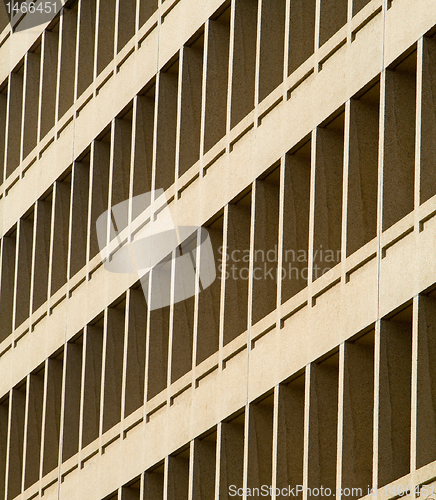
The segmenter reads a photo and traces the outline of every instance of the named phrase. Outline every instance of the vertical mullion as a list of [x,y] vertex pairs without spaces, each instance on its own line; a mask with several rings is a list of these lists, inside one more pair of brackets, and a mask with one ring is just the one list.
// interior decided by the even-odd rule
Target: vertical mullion
[[[54,125],[56,131],[57,129],[59,117],[59,111],[60,95],[61,87],[62,53],[62,49],[64,34],[64,15],[60,15],[59,26],[58,54],[57,68],[56,85],[55,115],[55,123]],[[65,7],[62,7],[61,14],[64,14]]]
[[215,476],[215,488],[214,499],[210,500],[219,500],[220,484],[220,480],[221,471],[220,467],[221,461],[222,427],[222,422],[218,422],[217,427],[216,453]]
[[249,392],[250,370],[251,335],[252,321],[253,291],[253,273],[254,261],[253,257],[254,253],[255,235],[256,194],[257,183],[255,179],[252,183],[251,202],[250,233],[250,251],[249,274],[248,299],[248,321],[247,326],[248,330],[247,341],[247,356],[246,361],[247,365],[246,392],[245,414],[244,437],[244,449],[243,472],[243,485],[244,491],[247,491],[248,481],[248,473],[249,441],[249,429],[250,415]]
[[303,486],[302,499],[307,500],[308,474],[309,452],[309,437],[310,415],[310,404],[311,382],[311,365],[307,364],[305,371],[305,375],[304,418],[304,439],[303,462]]
[[[136,141],[137,130],[138,112],[138,94],[133,98],[132,109],[132,119],[131,142],[131,151],[130,166],[129,193],[129,206],[128,221],[128,225],[130,225],[133,219],[133,208],[134,186],[134,169],[135,163]],[[128,242],[131,243],[132,237],[129,230],[128,238]]]
[[[160,90],[160,85],[161,73],[162,72],[158,71],[156,76],[155,93],[154,111],[153,134],[153,141],[152,164],[152,173],[151,190],[153,194],[156,188],[156,176],[157,154],[157,141],[158,119],[158,112],[159,108],[158,105]],[[153,202],[155,195],[151,196],[151,202]]]
[[95,83],[98,73],[98,67],[97,63],[98,63],[97,59],[98,45],[100,26],[99,20],[100,18],[100,7],[103,0],[96,0],[96,11],[95,22],[96,24],[95,29],[94,52],[94,64],[93,77],[94,97],[96,94],[96,87]]
[[[279,405],[280,385],[276,385],[274,388],[274,395],[273,418],[273,425],[272,448],[272,487],[274,492],[276,491],[277,481],[277,474],[278,452],[278,440],[279,418]],[[275,492],[272,498],[275,499]]]
[[373,463],[372,468],[373,472],[372,487],[375,492],[378,486],[378,448],[379,450],[378,441],[379,417],[379,398],[380,393],[379,389],[380,375],[380,337],[381,323],[378,319],[375,326],[375,341],[374,364],[374,403],[373,448]]
[[189,457],[189,468],[188,489],[188,500],[194,500],[193,496],[194,470],[195,449],[194,444],[194,440],[190,440]]
[[[130,158],[129,181],[129,212],[127,216],[127,224],[129,227],[133,217],[133,181],[134,173],[135,157],[136,135],[137,116],[138,110],[138,96],[136,95],[133,100],[132,105],[132,128],[130,138]],[[128,240],[129,244],[132,240],[132,235],[129,229]],[[126,331],[126,339],[127,337],[127,329]],[[126,310],[127,312],[127,305]]]
[[[382,225],[383,215],[383,176],[384,154],[385,120],[386,86],[386,76],[385,61],[382,60],[383,68],[380,79],[380,94],[379,151],[378,188],[378,206],[377,229],[378,248],[377,257],[377,271],[378,275],[377,292],[377,319],[375,327],[374,377],[374,416],[373,447],[373,489],[376,490],[378,486],[378,456],[379,444],[378,439],[379,417],[379,407],[380,393],[379,389],[380,375],[380,332],[381,328],[380,313],[380,276],[382,252],[381,245],[381,237],[383,229]],[[386,8],[386,0],[384,0],[384,8]]]
[[79,74],[79,55],[80,35],[80,31],[81,11],[82,1],[78,0],[77,5],[76,31],[75,44],[75,55],[74,82],[73,99],[74,113],[73,117],[74,123],[76,119],[75,106],[78,96]]
[[42,478],[43,476],[44,454],[45,449],[44,445],[45,439],[45,435],[47,411],[48,384],[49,370],[48,359],[46,359],[44,365],[44,382],[43,397],[42,416],[41,439],[40,462],[40,466],[39,477]]
[[206,109],[207,81],[207,66],[209,47],[209,38],[210,24],[211,20],[209,18],[204,25],[204,34],[203,57],[202,80],[201,114],[200,137],[200,163],[201,167],[200,176],[204,175],[202,167],[203,167],[204,144],[205,138]]
[[65,412],[66,404],[65,406],[66,394],[66,386],[68,358],[69,353],[68,344],[69,343],[65,343],[63,347],[64,353],[64,357],[62,367],[61,397],[60,412],[59,435],[58,463],[58,484],[61,485],[61,469],[63,454],[63,441],[65,421]]
[[[247,491],[248,485],[248,467],[249,445],[249,426],[250,414],[249,416],[250,409],[250,405],[247,397],[247,401],[245,405],[244,420],[244,439],[243,462],[243,472],[242,476],[243,482],[242,486],[244,492]],[[247,352],[251,351],[250,350],[250,345],[251,344],[247,343]],[[247,388],[248,386],[248,376],[247,378]]]
[[177,251],[179,247],[171,252],[171,262],[170,295],[170,299],[169,328],[169,335],[168,348],[167,359],[168,357],[167,366],[168,366],[167,373],[167,403],[169,408],[171,402],[171,393],[170,388],[172,381],[172,352],[173,348],[174,326],[174,312],[175,282],[176,263],[177,255]]
[[199,298],[199,293],[201,293],[200,285],[201,265],[202,267],[201,254],[201,239],[202,227],[196,231],[196,242],[197,240],[195,251],[196,256],[195,259],[195,281],[194,310],[193,327],[192,358],[192,386],[195,387],[195,368],[197,364],[197,349],[198,327]]
[[183,85],[183,81],[184,63],[186,46],[182,46],[179,52],[178,84],[177,95],[177,111],[176,134],[175,168],[175,186],[177,192],[178,186],[178,182],[180,166],[180,150],[181,128],[182,99]]
[[6,105],[5,122],[4,127],[5,125],[3,140],[4,141],[3,162],[2,182],[4,183],[7,178],[7,159],[8,147],[7,149],[9,130],[10,96],[11,78],[10,74],[7,79]]
[[47,44],[46,39],[47,35],[47,31],[44,31],[41,38],[41,62],[40,67],[39,86],[38,107],[37,130],[37,149],[39,149],[39,143],[41,139],[42,109],[42,102],[43,88],[44,74],[45,56],[46,46]]
[[[415,156],[414,215],[415,234],[416,242],[418,237],[420,228],[418,209],[420,205],[421,179],[421,146],[422,124],[422,107],[423,73],[424,41],[422,36],[417,43],[417,64],[416,87],[416,121],[415,128],[416,132],[415,141]],[[418,380],[418,340],[419,318],[419,307],[420,303],[419,296],[414,296],[413,301],[412,328],[412,369],[411,380],[412,384],[411,391],[411,426],[410,449],[410,468],[413,478],[417,463],[417,412]]]
[[343,459],[342,455],[343,445],[344,410],[344,381],[345,359],[345,344],[341,343],[339,347],[339,376],[338,399],[338,419],[337,436],[338,436],[337,447],[336,482],[336,499],[341,500],[342,482],[342,463]]
[[29,417],[29,403],[31,386],[30,379],[30,374],[28,374],[26,378],[27,382],[26,383],[26,392],[25,407],[24,422],[23,445],[22,473],[21,474],[21,491],[23,492],[25,489],[25,478],[26,466],[27,444],[28,425]]
[[[39,203],[34,203],[34,217],[33,228],[32,249],[31,268],[30,289],[29,312],[30,318],[34,311],[33,307],[34,299],[35,275],[36,248],[37,240],[37,235],[38,223],[37,225],[38,217],[38,211]],[[1,282],[1,271],[0,273],[0,284]]]
[[[415,209],[415,220],[417,217],[416,209],[420,206],[421,200],[420,201],[421,181],[421,150],[422,146],[421,142],[422,128],[422,102],[423,80],[423,62],[424,40],[422,36],[417,43],[417,64],[416,87],[416,123],[415,128],[416,132],[415,147],[415,201],[414,205]],[[417,219],[415,223],[416,230],[419,223]]]
[[353,15],[353,4],[354,0],[348,0],[347,7],[347,42],[350,43],[352,42],[352,33],[351,22]]
[[114,40],[114,56],[113,60],[116,73],[116,62],[118,51],[118,38],[119,26],[119,22],[120,2],[123,0],[116,0],[115,11],[115,19]]
[[7,432],[6,445],[7,443],[6,450],[5,470],[4,485],[4,498],[0,500],[7,500],[8,484],[8,474],[10,458],[11,442],[11,431],[12,409],[12,394],[13,392],[11,388],[8,395],[9,400],[8,415],[8,420],[6,434]]
[[48,275],[49,273],[48,280],[48,286],[47,299],[50,305],[51,300],[52,280],[53,271],[54,251],[54,233],[55,235],[54,227],[56,222],[55,218],[56,214],[55,212],[57,192],[58,190],[58,184],[59,183],[55,182],[53,188],[52,203],[51,224],[50,239],[49,262]]
[[109,211],[109,215],[107,218],[107,244],[109,244],[111,240],[111,233],[112,207],[112,198],[114,179],[114,159],[116,124],[116,119],[114,118],[111,123],[110,140],[110,157],[109,176],[108,199]]
[[[320,46],[319,44],[320,42],[320,29],[321,7],[321,0],[316,0],[315,9],[315,34],[314,43],[315,53],[317,53]],[[318,73],[319,69],[318,64],[316,64],[315,67],[315,74]],[[315,56],[317,62],[319,59],[319,55],[318,54]]]
[[[236,0],[232,0],[231,3],[230,28],[229,58],[228,82],[227,99],[227,109],[226,130],[226,134],[230,133],[231,125],[231,121],[232,95],[233,66],[234,58],[235,36],[235,16]],[[231,151],[230,150],[230,145],[228,142],[227,147],[227,152]]]
[[412,330],[412,363],[411,386],[411,433],[410,454],[411,452],[410,461],[410,469],[413,477],[416,469],[417,443],[417,405],[418,383],[418,339],[419,317],[419,307],[420,303],[419,294],[413,298]]
[[169,466],[168,465],[169,460],[168,455],[167,455],[164,460],[164,485],[163,490],[164,488],[163,500],[168,500],[168,482],[169,484],[168,478]]
[[[146,500],[148,499],[144,499],[144,490],[145,476],[145,472],[142,472],[140,476],[140,495],[139,500]],[[138,0],[138,7],[139,5],[139,1],[141,0]]]
[[[291,13],[291,0],[286,0],[285,11],[285,32],[284,41],[285,45],[284,50],[284,57],[283,76],[283,80],[285,83],[288,77],[289,65],[289,57],[290,33],[291,19],[290,21]],[[285,100],[287,93],[287,85],[285,85],[283,89],[283,99]]]
[[246,392],[245,414],[244,433],[244,449],[243,472],[243,486],[245,492],[248,485],[248,467],[249,445],[249,431],[250,411],[249,396],[250,366],[251,337],[253,293],[253,271],[254,261],[253,257],[254,253],[256,200],[256,193],[257,183],[255,179],[252,183],[251,198],[250,234],[250,251],[249,274],[248,299],[248,321],[247,326],[248,330],[247,341],[247,356],[246,361],[247,365]]
[[[140,20],[140,8],[141,0],[136,0],[135,22],[135,49],[136,51],[139,47],[139,43],[138,42],[139,38],[138,36]],[[142,491],[143,488],[141,486],[141,494],[143,494]],[[140,477],[143,478],[143,475]],[[143,481],[143,479],[140,480]]]
[[123,426],[123,421],[125,417],[125,402],[126,390],[127,368],[127,357],[129,337],[129,321],[130,317],[131,297],[131,289],[129,288],[126,292],[126,302],[124,322],[124,333],[123,356],[122,381],[121,390],[121,421]]
[[[386,90],[386,77],[385,60],[382,61],[383,68],[381,72],[380,83],[380,99],[379,154],[378,185],[378,206],[377,229],[378,246],[377,265],[378,277],[380,276],[382,252],[381,245],[383,210],[383,176],[384,154],[385,116]],[[379,405],[380,393],[379,389],[380,375],[380,332],[381,328],[380,315],[380,278],[378,278],[377,289],[377,319],[375,327],[374,377],[374,406],[373,459],[373,489],[376,490],[378,486],[378,458],[379,442],[378,438],[379,418]],[[386,10],[386,0],[384,0],[384,10]]]
[[90,150],[90,158],[89,181],[88,206],[87,236],[86,253],[86,261],[87,275],[89,279],[90,264],[89,266],[91,251],[91,233],[94,229],[92,226],[92,209],[93,211],[92,202],[92,196],[94,188],[94,175],[95,153],[95,141],[92,140]]
[[350,115],[351,111],[351,103],[348,99],[345,104],[344,131],[343,176],[342,201],[342,212],[341,245],[341,255],[342,279],[345,284],[346,280],[346,272],[347,240],[348,206],[348,185],[349,169],[350,147],[350,123],[351,119]]
[[89,333],[89,330],[87,326],[84,327],[83,334],[82,355],[81,378],[80,400],[79,421],[79,438],[78,449],[79,463],[81,463],[82,447],[83,440],[84,410],[85,381],[86,354],[87,352],[87,341]]
[[[262,12],[264,5],[263,0],[257,0],[258,4],[257,13],[257,26],[256,45],[255,68],[255,81],[254,104],[255,108],[258,105],[259,101],[260,74],[260,63],[261,41],[261,34],[262,16]],[[257,126],[259,122],[255,119],[255,126]]]
[[[310,186],[309,216],[309,226],[308,271],[308,282],[309,294],[312,295],[313,267],[313,262],[314,258],[313,254],[314,248],[314,230],[315,208],[315,192],[316,170],[316,159],[317,137],[317,130],[316,128],[312,131],[311,138],[311,163]],[[312,303],[310,303],[310,307],[312,307]]]
[[[255,226],[256,204],[257,181],[255,179],[250,186],[252,186],[251,201],[250,233],[250,251],[249,274],[248,281],[249,279],[248,294],[248,328],[247,351],[247,371],[249,367],[249,356],[251,345],[250,338],[252,322],[253,284],[254,251],[255,237]],[[247,379],[247,396],[248,394],[248,377]]]
[[[228,238],[229,205],[227,203],[224,208],[223,219],[223,250],[221,262],[221,276],[220,305],[220,317],[219,332],[219,363],[220,369],[223,369],[223,358],[224,336],[224,320],[225,300],[226,278],[225,280],[226,272],[227,260]],[[220,489],[217,489],[217,496]],[[217,460],[220,458],[217,454]],[[218,443],[218,436],[217,441]]]
[[[378,249],[378,275],[380,274],[381,258],[382,257],[381,250],[381,236],[383,229],[383,191],[384,193],[383,185],[384,157],[385,135],[385,118],[386,96],[386,69],[382,70],[380,80],[380,105],[379,128],[379,152],[378,165],[378,206],[377,227]],[[378,288],[377,320],[379,317],[379,309],[380,305],[379,286]]]
[[20,159],[20,165],[24,158],[24,142],[25,120],[25,115],[27,92],[28,69],[30,53],[28,51],[24,58],[23,84],[22,97],[21,122],[20,133],[21,137],[20,146],[20,153],[19,155]]
[[[283,252],[284,212],[284,199],[286,176],[285,178],[286,162],[286,155],[281,158],[280,165],[280,179],[279,202],[279,212],[278,235],[278,250],[277,286],[276,308],[277,310],[277,324],[280,325],[281,314],[280,311],[282,291],[282,279],[283,257]],[[278,398],[278,391],[276,395]]]
[[[149,379],[149,367],[150,345],[150,320],[151,314],[150,307],[147,307],[146,332],[146,338],[145,361],[144,388],[144,394],[143,399],[144,403],[143,407],[144,411],[144,420],[146,423],[147,407],[148,381]],[[147,290],[142,289],[146,297],[147,304],[151,304],[151,294],[153,273],[149,270]]]
[[99,443],[99,447],[101,450],[102,441],[103,427],[104,409],[105,383],[107,352],[108,321],[108,309],[106,308],[104,312],[103,342],[102,356],[101,377],[100,402],[99,428],[99,435],[98,439]]
[[10,133],[11,111],[12,88],[14,84],[13,72],[11,72],[8,77],[9,81],[7,97],[6,125],[5,138],[5,147],[4,170],[4,174],[3,179],[6,181],[9,175],[8,168],[9,158],[8,149]]
[[67,262],[67,284],[71,277],[71,261],[72,245],[72,241],[73,233],[72,235],[73,223],[73,206],[75,199],[75,195],[74,191],[75,185],[75,178],[77,175],[77,164],[75,161],[73,164],[71,178],[71,186],[69,208],[69,216],[68,239]]

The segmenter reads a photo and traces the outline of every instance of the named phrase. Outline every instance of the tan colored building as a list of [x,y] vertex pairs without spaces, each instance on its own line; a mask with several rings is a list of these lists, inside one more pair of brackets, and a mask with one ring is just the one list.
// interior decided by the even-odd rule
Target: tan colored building
[[[0,163],[4,168],[0,189],[0,499],[123,500],[227,500],[233,498],[368,498],[373,487],[378,500],[392,500],[411,488],[410,498],[430,499],[436,474],[436,234],[436,3],[430,0],[78,0],[67,3],[50,22],[12,34],[6,11],[0,8]],[[204,290],[199,280],[202,260],[195,264],[196,294],[184,300],[151,311],[136,274],[109,273],[103,265],[96,234],[97,217],[121,202],[162,187],[177,224],[207,228],[214,249],[217,279]]]

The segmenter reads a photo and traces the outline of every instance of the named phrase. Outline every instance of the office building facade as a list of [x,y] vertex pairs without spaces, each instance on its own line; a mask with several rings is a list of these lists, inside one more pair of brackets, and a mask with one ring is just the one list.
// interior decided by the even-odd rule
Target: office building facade
[[[0,232],[0,499],[161,500],[219,500],[248,497],[313,499],[317,497],[394,499],[403,496],[431,499],[436,475],[436,11],[431,0],[68,0],[51,19],[33,27],[27,6],[8,22],[7,3],[0,13]],[[129,220],[135,225],[134,198],[161,189],[177,226],[197,228],[197,259],[193,261],[193,293],[153,309],[153,269],[146,284],[135,272],[109,273],[98,243],[97,219],[127,201]],[[207,287],[201,283],[203,233],[210,239],[217,278]],[[170,293],[184,277],[169,258]]]

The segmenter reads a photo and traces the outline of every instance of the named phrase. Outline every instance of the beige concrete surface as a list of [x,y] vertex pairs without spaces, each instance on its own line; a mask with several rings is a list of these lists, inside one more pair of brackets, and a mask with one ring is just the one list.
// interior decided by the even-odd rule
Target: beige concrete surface
[[[69,0],[55,20],[31,30],[11,34],[4,12],[0,15],[0,267],[0,499],[163,500],[217,500],[252,497],[254,489],[272,488],[265,498],[281,499],[277,489],[302,487],[293,496],[303,500],[324,495],[313,488],[329,488],[337,500],[362,497],[394,500],[410,487],[408,498],[431,498],[436,465],[435,367],[436,273],[435,99],[436,11],[429,0],[240,0],[204,2],[193,0]],[[194,296],[161,309],[149,310],[137,274],[108,273],[99,251],[95,221],[104,212],[133,197],[163,187],[175,225],[206,227],[212,242],[218,279],[208,288],[201,289],[200,270],[209,263],[199,250]],[[145,212],[130,224],[132,233],[147,223]],[[130,242],[131,232],[123,231],[119,240]]]

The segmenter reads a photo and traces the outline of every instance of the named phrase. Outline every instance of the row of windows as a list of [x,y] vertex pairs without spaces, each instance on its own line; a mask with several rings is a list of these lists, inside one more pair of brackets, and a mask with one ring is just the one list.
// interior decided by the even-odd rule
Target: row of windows
[[[337,488],[350,488],[350,498],[365,496],[372,485],[374,465],[377,470],[377,486],[382,487],[408,474],[413,462],[418,469],[436,459],[436,442],[429,437],[436,433],[432,392],[436,379],[435,323],[436,303],[432,291],[382,319],[376,330],[371,326],[310,365],[281,384],[274,396],[270,392],[227,419],[207,435],[193,441],[195,467],[189,467],[190,453],[185,449],[175,453],[146,473],[145,482],[151,473],[159,488],[147,499],[172,498],[176,500],[188,498],[188,484],[200,489],[196,498],[210,500],[217,480],[221,498],[227,498],[230,486],[242,487],[244,472],[247,468],[247,487],[254,488],[273,484],[273,455],[277,456],[274,483],[280,488],[305,484],[311,490],[322,486],[336,492]],[[9,461],[8,500],[20,494],[23,478],[25,489],[58,466],[58,444],[62,441],[60,462],[70,458],[130,413],[143,405],[145,355],[148,351],[149,387],[159,375],[149,371],[160,369],[156,362],[152,368],[154,333],[146,340],[144,300],[139,290],[132,289],[125,300],[108,309],[103,318],[94,322],[13,389],[0,406],[1,429],[11,429],[1,434],[1,489],[4,485],[6,448],[10,450]],[[417,339],[418,363],[412,364],[412,337]],[[418,318],[416,337],[412,333],[413,306]],[[377,461],[373,462],[374,432],[378,443]],[[337,463],[342,463],[341,484],[337,484]],[[189,474],[199,474],[198,481],[189,481]],[[179,347],[173,344],[173,359],[178,356]],[[244,441],[248,441],[248,456],[244,459]],[[412,376],[417,378],[417,391],[412,389]],[[128,326],[124,335],[125,314],[128,314]],[[170,496],[162,496],[165,483]],[[307,484],[302,473],[307,468]],[[338,428],[342,444],[338,447]],[[173,466],[179,470],[173,478]],[[411,432],[416,433],[416,440],[411,439]],[[217,439],[220,443],[218,456]]]
[[[357,498],[367,495],[373,486],[373,467],[377,468],[376,487],[381,488],[410,473],[412,456],[418,469],[436,459],[436,446],[428,437],[434,431],[433,406],[431,394],[436,375],[434,360],[435,326],[431,319],[436,309],[436,303],[432,296],[421,296],[416,304],[420,318],[417,338],[418,362],[416,368],[412,368],[412,305],[381,320],[378,334],[373,328],[354,336],[335,350],[314,361],[306,368],[278,386],[276,391],[267,393],[190,443],[192,454],[186,448],[176,452],[107,498],[122,499],[126,489],[139,499],[140,488],[144,488],[144,498],[187,499],[192,487],[195,499],[211,499],[218,483],[219,498],[242,498],[231,485],[242,488],[245,473],[247,478],[246,486],[251,492],[260,491],[263,485],[274,485],[282,492],[294,487],[294,497],[301,499],[304,495],[297,485],[307,488],[307,498],[318,498],[321,487],[334,493],[342,489],[342,497]],[[175,466],[184,470],[185,480],[172,485]],[[155,496],[149,496],[148,483],[160,484]],[[388,499],[401,493],[398,488],[386,488]],[[414,370],[419,390],[413,394],[411,379]],[[378,442],[378,457],[374,464],[373,434]],[[337,483],[337,463],[341,464],[341,484]],[[410,439],[416,424],[416,442]],[[341,445],[338,444],[338,429],[341,429]],[[412,401],[416,401],[416,413],[412,412]],[[374,371],[377,357],[379,351],[378,368]],[[307,466],[307,482],[303,476]],[[165,484],[169,497],[164,496]],[[249,451],[244,459],[244,448]]]
[[[183,48],[159,74],[159,133],[170,145],[176,141],[178,88],[182,89],[179,174],[183,173],[200,157],[200,136],[202,105],[202,92],[205,96],[204,152],[208,150],[226,134],[226,127],[233,127],[273,90],[282,83],[284,76],[293,73],[315,50],[315,0],[305,1],[293,0],[286,16],[286,0],[263,0],[261,10],[256,0],[235,0],[234,14],[230,14],[230,7],[222,14],[222,7],[201,32]],[[0,165],[3,169],[3,180],[7,179],[30,154],[35,154],[36,145],[49,134],[53,134],[53,127],[66,113],[71,114],[73,105],[107,67],[135,34],[135,21],[138,11],[140,28],[158,7],[154,0],[109,0],[97,3],[93,0],[85,2],[70,1],[52,22],[0,87]],[[347,22],[347,0],[323,0],[321,4],[320,46]],[[163,172],[174,167],[176,147],[167,147],[163,154],[158,153],[156,161]],[[162,188],[171,183],[172,174],[163,173]],[[368,1],[354,1],[354,12],[359,11]],[[227,124],[227,101],[231,107],[230,123]],[[207,71],[206,83],[203,89],[203,71]],[[259,58],[259,74],[256,78],[256,62]],[[227,91],[229,79],[232,83],[229,96]],[[116,12],[119,23],[115,29]],[[258,33],[258,14],[261,19]],[[290,25],[286,29],[287,17]]]
[[[254,271],[252,323],[256,322],[275,309],[278,293],[283,303],[346,257],[376,237],[377,227],[379,144],[384,146],[382,205],[382,228],[387,229],[435,194],[434,171],[435,146],[431,135],[436,119],[430,104],[433,98],[431,65],[423,65],[420,117],[421,132],[419,143],[415,145],[417,51],[405,55],[386,74],[383,135],[379,133],[380,109],[380,84],[375,82],[371,88],[364,90],[322,124],[308,137],[290,151],[281,167],[285,175],[273,166],[230,204],[224,218],[216,214],[211,231],[217,261],[223,258],[222,242],[227,241],[228,274],[235,285],[229,285],[226,294],[234,293],[238,304],[237,313],[226,313],[230,326],[224,328],[226,338],[232,339],[247,328],[248,265],[239,259],[238,253],[250,250],[250,226],[254,225],[254,251],[264,253],[276,249],[272,262],[256,265]],[[2,240],[1,259],[0,340],[4,340],[38,310],[45,311],[47,298],[64,288],[69,279],[84,271],[84,266],[98,254],[95,225],[97,218],[108,209],[129,198],[151,190],[153,174],[157,188],[165,185],[162,164],[154,173],[151,158],[154,132],[147,118],[154,109],[154,94],[151,88],[146,95],[140,95],[83,154]],[[415,201],[415,150],[420,146],[420,199]],[[423,57],[430,62],[434,60],[433,39],[425,39]],[[278,280],[268,270],[278,268],[278,248],[283,248],[282,279]],[[309,249],[309,218],[313,206],[314,242]],[[342,256],[342,222],[346,223],[346,255]],[[214,302],[213,310],[219,311],[219,286],[215,283]],[[281,211],[283,215],[283,240],[278,239]],[[310,251],[313,256],[313,267],[308,269]],[[168,149],[162,141],[161,154],[167,154]],[[311,200],[310,191],[311,181],[315,187]],[[283,205],[280,209],[280,193],[283,193]],[[343,198],[345,177],[347,197]]]
[[[157,8],[157,3],[152,0],[124,0],[118,4],[115,0],[78,2],[74,0],[66,4],[1,86],[0,103],[1,140],[0,145],[1,164],[4,168],[4,179],[6,179],[52,129],[56,122],[68,112],[76,99],[81,96],[93,81],[114,58],[114,47],[118,53],[134,35],[136,6],[139,10],[141,27]],[[115,7],[118,7],[118,30],[115,34]],[[117,34],[116,45],[113,40]]]

